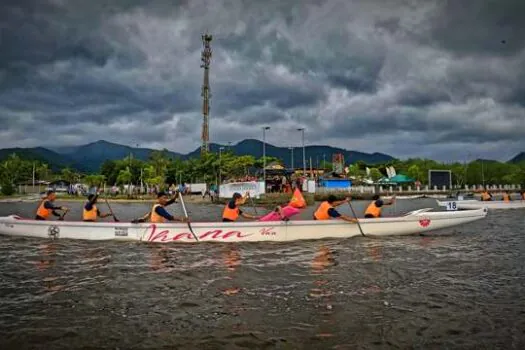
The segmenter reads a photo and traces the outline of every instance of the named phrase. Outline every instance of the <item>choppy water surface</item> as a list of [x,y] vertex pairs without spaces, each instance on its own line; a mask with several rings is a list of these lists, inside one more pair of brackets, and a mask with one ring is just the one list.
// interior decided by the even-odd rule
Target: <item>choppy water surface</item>
[[[271,244],[227,244],[205,243],[193,245],[68,241],[0,237],[0,349],[40,348],[45,349],[70,349],[84,347],[108,348],[253,349],[259,348],[278,349],[487,348],[525,349],[525,245],[524,240],[525,210],[491,211],[486,219],[470,224],[421,236],[378,239],[359,238]],[[113,208],[121,220],[132,219],[150,208],[145,204],[112,204]],[[188,206],[195,221],[218,217],[222,208],[214,206]],[[433,200],[400,201],[386,215],[435,205]],[[0,204],[0,215],[33,213],[35,203]],[[66,203],[75,208],[70,219],[78,219],[81,203]],[[355,208],[360,213],[366,203],[355,203]],[[171,210],[181,214],[175,205]]]

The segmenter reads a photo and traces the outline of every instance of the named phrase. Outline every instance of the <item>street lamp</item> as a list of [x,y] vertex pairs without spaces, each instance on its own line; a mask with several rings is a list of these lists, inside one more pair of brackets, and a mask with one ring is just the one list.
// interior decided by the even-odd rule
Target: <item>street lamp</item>
[[[144,193],[143,184],[143,164],[141,164],[140,173],[140,194],[142,194]],[[138,153],[139,144],[136,144],[137,152]]]
[[265,138],[265,134],[266,130],[268,130],[271,128],[268,126],[266,126],[262,128],[263,132],[263,178],[265,189],[266,187],[266,151]]
[[292,145],[291,147],[289,147],[290,152],[291,150],[291,168],[293,171],[294,167],[294,158],[293,154],[294,148]]
[[302,132],[302,138],[303,156],[303,176],[307,177],[306,176],[306,162],[305,149],[305,145],[304,138],[305,128],[298,128],[297,130]]
[[224,150],[224,147],[220,147],[219,150],[219,182],[218,180],[219,184],[218,185],[220,186],[222,182],[222,165],[221,158],[222,150]]

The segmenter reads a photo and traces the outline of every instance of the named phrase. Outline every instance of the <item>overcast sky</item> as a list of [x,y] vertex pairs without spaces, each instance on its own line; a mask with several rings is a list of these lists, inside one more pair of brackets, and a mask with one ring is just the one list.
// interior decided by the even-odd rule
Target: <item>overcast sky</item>
[[202,122],[200,93],[203,71],[200,67],[201,34],[208,30],[212,36],[210,140],[217,143],[237,142],[246,138],[262,138],[262,127],[269,124],[266,141],[279,146],[301,145],[298,127],[306,127],[306,144],[324,144],[368,152],[381,152],[402,158],[418,156],[444,160],[461,160],[480,157],[506,160],[525,149],[525,0],[444,1],[388,0],[278,1],[218,0],[211,1],[139,0],[2,0],[0,6],[0,147],[29,147],[43,145],[78,145],[102,139],[118,143],[187,152],[199,147]]

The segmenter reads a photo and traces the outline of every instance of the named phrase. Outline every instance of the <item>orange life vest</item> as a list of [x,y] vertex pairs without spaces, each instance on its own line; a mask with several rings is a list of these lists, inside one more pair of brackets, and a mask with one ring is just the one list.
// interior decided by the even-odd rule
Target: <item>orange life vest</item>
[[327,201],[325,201],[320,204],[318,208],[314,213],[314,218],[318,220],[328,220],[330,219],[329,210],[334,207]]
[[52,213],[52,211],[51,209],[47,209],[43,206],[49,201],[46,199],[44,200],[43,200],[37,210],[37,211],[36,215],[43,218],[47,220]]
[[503,201],[508,202],[510,202],[510,196],[506,193],[504,193],[503,196]]
[[222,218],[225,219],[231,220],[232,221],[236,221],[239,216],[239,208],[237,207],[234,209],[230,209],[229,206],[229,201],[225,206],[223,212]]
[[381,216],[381,208],[376,206],[375,201],[372,201],[367,208],[365,212],[365,216],[368,214],[373,216],[373,217],[377,218]]
[[166,219],[163,217],[157,214],[155,210],[158,207],[162,207],[162,205],[158,204],[158,203],[153,205],[150,215],[150,222],[153,223],[162,223],[166,222]]
[[88,210],[85,209],[85,205],[84,207],[83,212],[83,221],[96,221],[97,219],[97,207],[94,205],[92,205],[92,209],[88,211]]
[[307,207],[306,202],[301,192],[296,188],[292,197],[288,205],[299,209],[299,208],[303,208]]
[[490,201],[491,199],[491,198],[488,192],[486,192],[486,191],[482,193],[482,200],[485,201]]

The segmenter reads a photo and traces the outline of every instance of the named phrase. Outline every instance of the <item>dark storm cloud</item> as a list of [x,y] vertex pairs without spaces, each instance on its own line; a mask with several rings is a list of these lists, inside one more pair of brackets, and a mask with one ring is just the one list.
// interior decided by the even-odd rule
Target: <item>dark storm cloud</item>
[[[443,159],[454,156],[453,147],[479,149],[489,155],[525,150],[525,143],[520,136],[525,123],[525,4],[518,1],[450,1],[366,0],[350,2],[342,0],[293,2],[283,1],[248,2],[240,0],[218,1],[85,1],[75,0],[9,1],[0,3],[0,121],[1,147],[80,144],[102,139],[125,144],[167,148],[181,152],[191,151],[200,144],[202,70],[200,66],[201,34],[208,30],[215,36],[212,43],[210,136],[213,142],[239,141],[248,137],[261,138],[261,126],[272,125],[266,140],[279,145],[293,144],[298,137],[296,127],[305,127],[307,143],[329,144],[371,152],[378,151],[400,156],[429,155]],[[56,136],[51,142],[42,132],[43,126],[51,128]]]
[[444,1],[442,6],[434,14],[431,19],[433,25],[430,31],[432,40],[446,49],[458,54],[465,55],[473,54],[480,55],[511,55],[523,50],[525,43],[525,36],[521,33],[525,33],[525,1],[514,1],[488,0],[486,1]]

